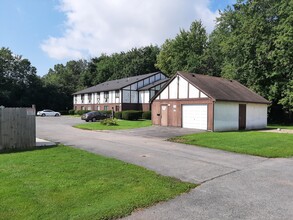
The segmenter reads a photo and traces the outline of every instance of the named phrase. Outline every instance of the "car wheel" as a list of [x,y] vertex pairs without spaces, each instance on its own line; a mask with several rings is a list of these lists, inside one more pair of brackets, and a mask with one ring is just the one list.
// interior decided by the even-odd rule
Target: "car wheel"
[[92,118],[92,122],[96,122],[96,118]]
[[89,122],[89,120],[84,120],[87,122]]
[[44,113],[41,115],[42,117],[46,116]]
[[56,113],[55,116],[56,117],[60,115]]

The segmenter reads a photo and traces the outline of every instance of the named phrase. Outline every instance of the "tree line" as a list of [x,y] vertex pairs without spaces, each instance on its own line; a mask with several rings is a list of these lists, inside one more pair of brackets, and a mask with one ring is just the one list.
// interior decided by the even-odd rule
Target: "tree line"
[[38,77],[35,69],[28,60],[15,55],[7,48],[1,48],[0,53],[0,69],[1,73],[0,90],[0,105],[9,106],[20,106],[34,103],[40,107],[49,107],[58,110],[72,109],[72,93],[90,86],[110,80],[148,73],[160,70],[170,76],[179,71],[186,71],[238,80],[243,84],[272,102],[269,111],[271,119],[282,119],[284,111],[290,117],[293,109],[293,1],[282,0],[278,1],[272,0],[239,0],[233,5],[228,7],[220,13],[216,26],[212,33],[208,34],[201,21],[193,21],[188,30],[181,29],[175,38],[166,40],[161,47],[152,45],[140,48],[134,48],[126,52],[115,53],[110,55],[105,54],[88,60],[69,61],[65,64],[56,64],[44,77]]

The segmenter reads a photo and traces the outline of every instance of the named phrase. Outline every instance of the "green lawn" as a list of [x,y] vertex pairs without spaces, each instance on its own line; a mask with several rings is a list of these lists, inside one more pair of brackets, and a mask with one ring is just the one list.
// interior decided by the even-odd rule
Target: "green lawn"
[[266,132],[246,131],[241,132],[211,132],[201,133],[177,137],[169,139],[171,141],[194,145],[224,150],[238,153],[254,155],[272,158],[279,157],[293,157],[293,134],[287,134]]
[[123,120],[119,120],[117,121],[118,125],[113,126],[109,126],[103,125],[99,122],[91,122],[75,125],[74,127],[82,129],[91,130],[115,130],[126,129],[130,129],[144,127],[151,126],[152,124],[151,120],[141,120],[133,121]]
[[164,177],[143,168],[113,159],[107,158],[83,151],[68,147],[62,146],[52,148],[23,152],[4,154],[0,154],[0,219],[110,219],[117,218],[128,215],[135,209],[149,206],[160,201],[171,199],[181,193],[186,192],[195,187],[195,184],[185,183],[169,177]]
[[266,127],[270,128],[274,128],[275,129],[279,128],[284,129],[288,129],[293,130],[293,125],[289,125],[277,124],[270,124]]

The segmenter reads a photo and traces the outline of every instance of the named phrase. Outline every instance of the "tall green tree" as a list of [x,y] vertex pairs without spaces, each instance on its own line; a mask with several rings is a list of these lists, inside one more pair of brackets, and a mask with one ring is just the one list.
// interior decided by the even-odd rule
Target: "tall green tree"
[[76,61],[68,61],[65,65],[61,64],[56,64],[53,69],[49,69],[49,73],[42,77],[42,81],[47,92],[47,96],[44,98],[48,104],[48,108],[53,108],[59,110],[67,110],[71,109],[73,105],[72,100],[72,93],[82,89],[88,86],[88,81],[84,79],[88,76],[89,67],[88,69],[88,62],[85,60],[80,60]]
[[201,21],[194,21],[191,25],[189,30],[187,31],[183,29],[179,31],[181,32],[173,39],[167,39],[163,45],[162,44],[161,50],[157,58],[156,66],[165,73],[169,75],[173,74],[177,71],[188,71],[200,73],[204,73],[204,65],[203,61],[204,53],[207,43],[207,34],[205,29]]
[[115,53],[111,55],[102,54],[99,58],[93,58],[89,64],[90,68],[90,73],[92,74],[93,84],[96,84],[104,82],[108,80],[112,80],[127,77],[144,74],[157,71],[159,69],[155,67],[156,59],[157,55],[159,54],[160,50],[157,46],[150,45],[145,47],[138,48],[134,48],[126,52]]
[[40,92],[42,89],[42,83],[40,79],[36,74],[36,68],[32,66],[28,59],[23,59],[22,56],[14,55],[10,49],[1,47],[0,52],[0,105],[3,105],[7,107],[27,107],[40,102],[41,101]]
[[278,1],[272,0],[239,0],[232,7],[228,7],[219,17],[217,26],[214,32],[214,37],[219,43],[220,50],[218,50],[222,57],[221,74],[223,77],[235,79],[272,101],[273,105],[282,104],[288,109],[292,109],[292,104],[291,97],[292,89],[293,49],[293,19],[292,15],[293,7],[293,0],[282,0]]

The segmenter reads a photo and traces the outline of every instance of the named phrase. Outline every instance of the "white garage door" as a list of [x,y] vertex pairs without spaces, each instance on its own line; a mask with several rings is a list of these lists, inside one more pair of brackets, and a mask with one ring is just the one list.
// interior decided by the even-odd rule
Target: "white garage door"
[[185,128],[193,128],[198,129],[207,130],[207,105],[183,105],[182,108],[182,127]]

